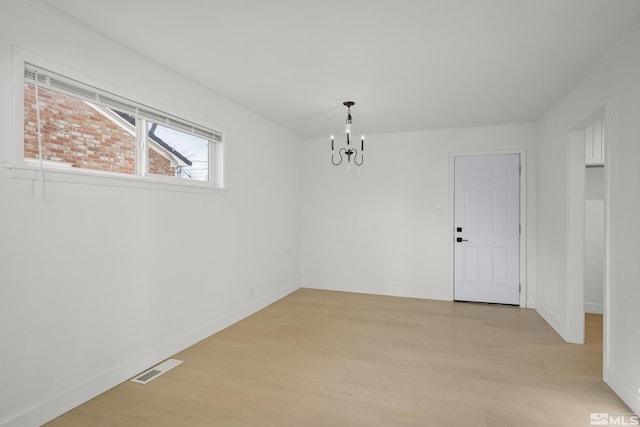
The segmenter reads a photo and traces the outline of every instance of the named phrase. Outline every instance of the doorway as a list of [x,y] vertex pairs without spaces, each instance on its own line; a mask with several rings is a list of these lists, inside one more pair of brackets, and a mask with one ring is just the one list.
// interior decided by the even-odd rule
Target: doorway
[[521,171],[519,154],[491,154],[487,155],[458,155],[454,157],[454,300],[520,305],[520,181]]

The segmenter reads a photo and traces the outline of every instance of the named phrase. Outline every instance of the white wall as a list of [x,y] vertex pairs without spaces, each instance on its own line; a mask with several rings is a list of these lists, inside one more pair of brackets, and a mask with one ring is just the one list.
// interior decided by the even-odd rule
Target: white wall
[[535,159],[534,152],[535,128],[533,123],[367,136],[364,167],[348,170],[345,164],[335,167],[330,164],[330,146],[328,138],[303,141],[303,161],[302,236],[303,286],[318,288],[448,300],[452,299],[452,244],[453,228],[451,190],[451,153],[499,150],[526,150],[527,165],[527,216],[529,305],[533,306],[535,293],[533,286],[535,235]]
[[[600,67],[579,84],[569,97],[546,112],[541,118],[538,124],[537,157],[537,207],[536,212],[537,224],[537,243],[536,308],[561,336],[568,339],[567,302],[567,234],[569,229],[568,212],[568,181],[570,166],[568,155],[569,149],[569,131],[579,123],[604,107],[606,96],[606,89],[602,84],[604,77],[604,69]],[[580,163],[584,165],[584,157]]]
[[567,195],[567,136],[570,129],[600,109],[606,107],[607,138],[605,178],[608,210],[605,215],[608,226],[608,290],[605,294],[605,379],[636,413],[640,413],[640,366],[637,361],[640,350],[640,311],[638,307],[640,292],[636,277],[640,277],[640,264],[637,259],[637,240],[640,235],[640,224],[637,220],[637,213],[640,209],[640,194],[635,189],[640,179],[640,171],[637,160],[640,156],[640,57],[640,22],[623,39],[612,48],[594,70],[571,89],[564,98],[546,112],[539,121],[537,216],[538,243],[537,254],[537,296],[536,307],[562,336],[566,337],[571,293],[567,294],[565,267],[568,223],[566,199]]
[[585,196],[585,214],[584,289],[585,313],[603,313],[604,282],[605,239],[604,206],[604,167],[591,167],[586,169]]
[[[300,271],[300,225],[299,140],[290,134],[70,20],[25,0],[4,0],[0,7],[0,160],[7,163],[12,131],[12,44],[121,88],[125,94],[222,126],[228,135],[228,192],[208,194],[48,182],[48,200],[43,201],[37,184],[33,195],[31,181],[12,178],[9,169],[0,165],[0,425],[38,425],[299,287]],[[189,249],[178,249],[185,240]]]

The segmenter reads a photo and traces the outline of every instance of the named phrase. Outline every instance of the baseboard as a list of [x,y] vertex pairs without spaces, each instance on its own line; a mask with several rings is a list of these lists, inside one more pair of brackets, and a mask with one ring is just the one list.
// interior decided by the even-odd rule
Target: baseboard
[[603,304],[601,303],[585,303],[585,312],[588,313],[599,314],[603,314]]
[[390,296],[405,297],[438,300],[452,300],[446,292],[436,292],[422,289],[410,288],[396,288],[384,287],[361,284],[321,281],[313,281],[303,280],[302,285],[303,288],[361,293]]
[[535,309],[548,324],[566,341],[568,342],[566,328],[564,323],[560,322],[552,315],[549,312],[545,307],[538,302]]
[[636,415],[640,415],[640,394],[636,393],[634,389],[625,383],[622,377],[618,375],[610,369],[605,370],[604,380],[611,388],[629,407]]
[[90,379],[86,383],[62,393],[54,398],[33,407],[29,410],[10,419],[0,421],[0,427],[11,427],[38,426],[59,416],[131,378],[137,374],[233,324],[283,298],[301,287],[300,282],[294,282],[264,297],[250,303],[162,347],[125,365],[110,370]]

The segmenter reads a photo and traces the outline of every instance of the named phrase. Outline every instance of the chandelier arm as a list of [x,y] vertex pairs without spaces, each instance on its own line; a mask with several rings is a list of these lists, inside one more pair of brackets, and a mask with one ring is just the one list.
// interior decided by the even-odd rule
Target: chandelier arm
[[334,160],[334,155],[332,151],[331,160],[333,165],[336,166],[340,165],[343,161],[342,152],[347,150],[345,148],[341,148],[338,152],[340,159],[340,161],[336,163]]
[[360,155],[361,159],[360,163],[357,162],[357,153],[358,155],[357,149],[353,149],[354,151],[354,164],[356,164],[358,166],[362,166],[362,165],[364,161],[363,157],[363,153],[361,151]]

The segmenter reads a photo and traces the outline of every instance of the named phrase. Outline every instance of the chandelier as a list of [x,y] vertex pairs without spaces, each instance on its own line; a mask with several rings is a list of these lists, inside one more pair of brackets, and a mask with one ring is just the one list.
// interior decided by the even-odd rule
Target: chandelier
[[361,145],[359,160],[358,162],[358,150],[351,145],[350,136],[352,122],[352,118],[350,108],[356,103],[352,101],[346,101],[342,104],[347,107],[346,132],[346,147],[340,148],[338,151],[339,161],[336,162],[334,155],[334,145],[335,143],[333,134],[331,137],[331,160],[333,165],[336,166],[341,165],[344,159],[343,154],[346,155],[347,163],[351,164],[351,158],[353,155],[353,163],[358,166],[362,166],[363,162],[364,141],[365,139],[363,134],[360,141]]

